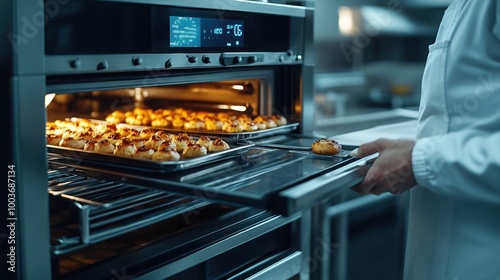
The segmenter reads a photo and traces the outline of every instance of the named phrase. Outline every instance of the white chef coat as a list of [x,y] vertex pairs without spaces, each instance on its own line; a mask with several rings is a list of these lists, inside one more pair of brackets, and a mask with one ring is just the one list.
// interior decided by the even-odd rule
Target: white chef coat
[[425,280],[444,279],[455,280],[500,279],[500,0],[454,0],[445,13],[434,44],[430,46],[422,83],[422,94],[417,141],[412,154],[412,163],[417,184],[411,191],[408,236],[405,263],[405,279]]

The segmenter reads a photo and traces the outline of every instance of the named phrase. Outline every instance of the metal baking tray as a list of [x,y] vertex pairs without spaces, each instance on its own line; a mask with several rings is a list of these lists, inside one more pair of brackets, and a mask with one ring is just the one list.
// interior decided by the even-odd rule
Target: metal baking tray
[[108,154],[99,153],[72,148],[47,145],[49,154],[56,154],[65,157],[70,158],[73,163],[79,162],[124,169],[129,169],[153,172],[171,172],[185,170],[191,168],[196,167],[239,156],[249,150],[249,148],[255,145],[253,142],[243,139],[223,139],[230,147],[230,149],[223,151],[206,154],[208,155],[192,158],[181,157],[179,161],[159,161]]
[[163,130],[167,132],[176,133],[187,133],[193,135],[199,135],[212,136],[224,138],[239,139],[255,139],[270,136],[285,134],[289,133],[297,129],[300,123],[289,123],[289,124],[278,126],[277,127],[249,132],[244,132],[232,133],[220,131],[194,130],[185,130],[168,128],[152,127],[154,129]]
[[[250,132],[246,132],[232,133],[220,131],[196,130],[194,129],[190,130],[158,127],[146,126],[134,125],[123,123],[118,123],[116,126],[133,128],[139,130],[150,128],[157,130],[161,130],[172,133],[186,133],[190,135],[196,135],[201,136],[201,135],[218,137],[228,139],[255,139],[270,136],[280,135],[283,134],[287,134],[297,129],[300,123],[290,123],[272,128],[261,130],[254,131]],[[97,124],[100,123],[106,124],[107,122],[103,120],[91,119],[85,119]],[[69,120],[74,121],[82,120],[82,118],[73,117]]]

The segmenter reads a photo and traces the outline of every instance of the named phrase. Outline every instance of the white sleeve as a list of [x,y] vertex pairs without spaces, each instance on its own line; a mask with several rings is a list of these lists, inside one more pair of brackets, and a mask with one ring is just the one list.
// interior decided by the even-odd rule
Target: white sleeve
[[416,180],[419,185],[439,194],[459,198],[478,200],[486,202],[500,203],[500,131],[493,133],[488,133],[470,130],[453,132],[443,136],[424,138],[418,140],[414,147],[412,154],[412,164]]

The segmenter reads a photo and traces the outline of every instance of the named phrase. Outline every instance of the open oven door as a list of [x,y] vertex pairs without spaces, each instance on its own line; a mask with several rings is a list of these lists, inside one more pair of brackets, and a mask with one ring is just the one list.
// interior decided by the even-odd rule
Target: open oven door
[[[361,181],[363,174],[364,166],[370,163],[374,156],[360,159],[350,157],[347,152],[345,156],[326,156],[313,154],[312,152],[264,147],[257,144],[246,152],[232,158],[209,164],[173,172],[160,172],[137,168],[126,168],[122,166],[108,165],[98,162],[88,161],[82,158],[75,162],[59,155],[53,155],[48,164],[66,166],[73,164],[73,172],[80,175],[147,187],[190,196],[206,199],[207,203],[218,202],[230,205],[254,207],[273,211],[274,213],[288,216],[304,210],[310,209],[319,203],[348,189]],[[314,137],[296,136],[288,136],[301,143],[313,141]],[[345,153],[356,147],[344,146]]]

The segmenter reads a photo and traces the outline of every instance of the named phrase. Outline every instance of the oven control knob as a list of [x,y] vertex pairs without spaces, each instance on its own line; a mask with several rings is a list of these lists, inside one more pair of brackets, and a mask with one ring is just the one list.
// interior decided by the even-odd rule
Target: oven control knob
[[97,66],[97,70],[104,70],[108,69],[108,65],[109,66],[107,61],[104,61],[100,62]]
[[254,63],[258,61],[258,60],[257,56],[253,55],[250,55],[248,58],[248,62],[250,63]]
[[81,62],[80,59],[74,59],[69,61],[69,66],[74,69],[76,69],[80,67],[81,66]]
[[202,58],[202,62],[206,64],[210,64],[212,61],[212,59],[211,58],[207,56],[203,56]]
[[195,56],[189,56],[188,59],[189,62],[192,63],[196,63],[197,61],[197,57]]
[[242,62],[242,57],[240,56],[234,56],[232,62],[233,60],[233,64],[238,64]]
[[143,59],[140,57],[135,57],[132,59],[132,63],[134,66],[138,66],[142,64],[143,63]]
[[293,56],[294,52],[292,50],[288,50],[287,53],[288,56]]
[[171,68],[173,65],[171,59],[168,59],[165,63],[165,68]]

